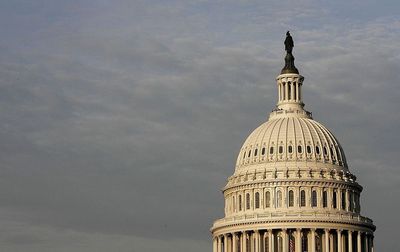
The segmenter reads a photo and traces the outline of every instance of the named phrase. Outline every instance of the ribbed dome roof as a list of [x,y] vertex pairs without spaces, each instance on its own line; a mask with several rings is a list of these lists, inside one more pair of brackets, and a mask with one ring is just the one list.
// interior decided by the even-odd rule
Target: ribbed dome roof
[[264,123],[253,131],[245,141],[238,156],[236,166],[236,172],[242,173],[251,169],[299,169],[309,168],[347,170],[347,164],[343,150],[339,143],[332,133],[324,126],[318,122],[310,118],[298,117],[291,117],[273,118]]

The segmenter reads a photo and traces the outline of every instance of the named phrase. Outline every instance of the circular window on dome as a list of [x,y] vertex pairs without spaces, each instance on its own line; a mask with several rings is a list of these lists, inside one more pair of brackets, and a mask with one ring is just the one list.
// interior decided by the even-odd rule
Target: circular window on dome
[[291,153],[293,152],[293,147],[292,146],[288,146],[288,152]]
[[297,149],[298,153],[302,153],[302,146],[300,145],[299,144]]

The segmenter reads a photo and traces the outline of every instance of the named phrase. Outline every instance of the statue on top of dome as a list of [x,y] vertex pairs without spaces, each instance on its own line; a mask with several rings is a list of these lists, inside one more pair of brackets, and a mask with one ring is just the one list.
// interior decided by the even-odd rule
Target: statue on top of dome
[[294,43],[289,31],[287,31],[286,36],[286,38],[284,42],[285,48],[285,49],[287,52],[288,53],[292,53],[292,50],[294,46]]
[[281,72],[281,74],[291,73],[295,73],[297,74],[299,73],[297,69],[294,64],[294,58],[292,54],[292,50],[294,46],[294,44],[292,36],[291,36],[289,30],[288,32],[287,30],[285,42],[284,40],[285,49],[287,53],[285,57],[285,65]]

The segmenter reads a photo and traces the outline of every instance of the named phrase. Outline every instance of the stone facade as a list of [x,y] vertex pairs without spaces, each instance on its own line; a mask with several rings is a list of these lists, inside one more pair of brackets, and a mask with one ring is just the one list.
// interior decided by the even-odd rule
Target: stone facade
[[356,176],[349,171],[344,152],[339,142],[327,128],[313,119],[311,113],[305,110],[301,92],[304,77],[297,73],[285,73],[277,76],[278,102],[276,108],[271,112],[268,120],[252,132],[244,143],[239,153],[234,174],[229,179],[223,190],[225,201],[225,217],[214,222],[211,230],[213,238],[213,252],[374,252],[373,233],[375,229],[372,220],[361,215],[360,196],[362,188],[356,181]]

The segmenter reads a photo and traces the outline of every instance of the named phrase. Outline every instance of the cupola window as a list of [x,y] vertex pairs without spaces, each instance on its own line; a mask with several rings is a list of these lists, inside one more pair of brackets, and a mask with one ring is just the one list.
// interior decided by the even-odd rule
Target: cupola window
[[265,194],[265,200],[266,208],[269,208],[270,207],[271,195],[270,191],[267,191]]
[[328,197],[327,191],[323,191],[323,207],[326,208],[327,206],[327,195]]
[[254,156],[257,156],[258,152],[258,149],[255,149]]
[[259,192],[256,192],[255,195],[255,207],[257,210],[260,206],[260,199]]
[[274,150],[274,148],[272,147],[270,147],[270,154],[273,154]]
[[305,207],[306,205],[306,195],[304,190],[301,190],[300,195],[300,205],[301,207]]
[[313,190],[315,191],[312,191],[312,207],[317,207],[317,191]]
[[291,153],[293,152],[293,147],[292,146],[288,146],[288,152]]
[[249,158],[251,155],[251,150],[249,150],[248,155]]
[[319,146],[314,147],[316,148],[316,152],[319,156],[320,153],[320,149]]
[[333,193],[333,197],[332,202],[333,208],[335,208],[336,210],[337,206],[337,194],[335,190]]
[[310,154],[311,154],[311,146],[307,145],[307,153]]
[[342,209],[342,210],[346,210],[346,193],[344,190],[341,194]]
[[293,190],[290,190],[289,193],[289,207],[293,207],[294,205],[294,194]]
[[279,146],[279,154],[282,154],[283,152],[283,146]]
[[263,147],[261,153],[263,155],[265,155],[265,147]]

